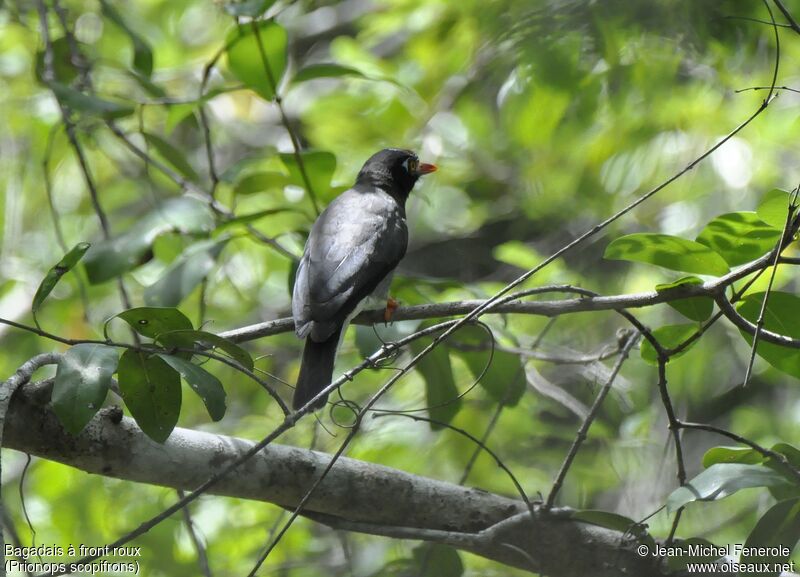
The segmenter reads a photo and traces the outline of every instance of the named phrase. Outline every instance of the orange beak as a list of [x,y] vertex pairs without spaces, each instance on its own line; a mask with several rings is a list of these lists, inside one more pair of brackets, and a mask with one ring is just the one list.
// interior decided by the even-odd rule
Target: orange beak
[[435,165],[427,163],[420,163],[417,170],[417,174],[423,175],[431,173],[436,171],[438,169]]

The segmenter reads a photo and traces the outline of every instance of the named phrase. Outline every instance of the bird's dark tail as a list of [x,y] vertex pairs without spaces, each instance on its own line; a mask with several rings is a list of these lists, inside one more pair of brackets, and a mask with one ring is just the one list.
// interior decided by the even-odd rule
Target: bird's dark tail
[[[306,338],[300,369],[292,404],[294,410],[302,407],[320,391],[331,383],[337,349],[341,330],[338,330],[326,340],[321,342],[315,342],[310,336]],[[311,407],[317,409],[323,407],[328,399],[326,394]]]

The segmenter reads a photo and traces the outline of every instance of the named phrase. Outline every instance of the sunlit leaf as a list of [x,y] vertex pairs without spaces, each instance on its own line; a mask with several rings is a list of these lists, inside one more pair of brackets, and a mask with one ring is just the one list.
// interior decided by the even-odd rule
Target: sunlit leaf
[[214,268],[217,258],[229,239],[224,239],[219,241],[202,241],[190,247],[168,267],[164,273],[156,282],[145,289],[144,296],[145,303],[150,306],[167,307],[177,306],[185,298],[201,283]]
[[233,0],[226,2],[223,6],[225,11],[233,16],[256,17],[260,16],[265,13],[267,9],[275,3],[275,0]]
[[[697,325],[693,324],[680,324],[676,325],[667,325],[651,331],[653,336],[663,348],[668,349],[677,347],[691,336],[697,331]],[[658,364],[658,356],[657,352],[647,339],[643,339],[641,344],[640,353],[642,359],[651,364]],[[673,354],[670,358],[674,360],[689,351],[694,343],[678,354]]]
[[291,182],[287,175],[277,172],[258,172],[246,176],[239,181],[234,188],[235,195],[245,195],[275,189],[280,189]]
[[336,168],[336,158],[332,153],[325,151],[305,151],[300,154],[302,165],[298,161],[296,155],[289,153],[280,154],[281,159],[289,172],[291,183],[304,188],[307,186],[303,177],[303,169],[317,197],[326,198],[331,186],[331,181]]
[[89,248],[89,243],[82,242],[77,244],[55,265],[50,269],[40,284],[33,298],[31,310],[35,314],[63,276],[73,268],[81,259]]
[[[796,497],[775,504],[767,512],[762,515],[746,540],[743,552],[740,558],[740,563],[754,567],[762,567],[764,563],[771,567],[788,562],[791,552],[800,539],[800,498]],[[777,577],[781,574],[780,570],[765,571],[761,570],[739,572],[740,577]],[[775,554],[782,549],[785,549],[786,554]]]
[[180,374],[190,387],[202,400],[205,405],[210,417],[215,421],[222,419],[226,411],[225,392],[221,382],[213,375],[201,367],[191,362],[176,356],[164,354],[158,354],[159,357]]
[[105,0],[101,0],[100,3],[103,14],[111,21],[122,29],[130,39],[134,51],[133,64],[134,69],[144,76],[150,78],[153,68],[153,54],[149,45],[144,38],[132,29],[125,21],[122,16],[110,3]]
[[779,189],[773,189],[764,195],[756,211],[758,218],[772,227],[777,230],[783,231],[788,217],[788,213],[791,196],[789,192]]
[[672,492],[667,500],[667,508],[669,512],[673,512],[679,508],[693,501],[711,501],[721,499],[743,489],[757,487],[790,486],[790,482],[785,476],[774,470],[763,465],[743,464],[715,464],[703,471],[685,485]]
[[721,215],[710,222],[698,236],[696,240],[721,255],[729,265],[734,266],[746,263],[756,259],[770,251],[774,247],[781,236],[781,232],[764,222],[753,212],[735,212]]
[[703,466],[707,468],[714,464],[721,463],[731,463],[754,464],[762,463],[765,459],[761,454],[753,449],[738,447],[724,447],[713,447],[706,452],[703,458]]
[[320,64],[310,65],[303,68],[296,73],[292,80],[295,84],[314,79],[323,78],[352,77],[365,78],[365,76],[358,70],[354,68],[333,63],[322,63]]
[[117,371],[118,353],[114,348],[99,344],[79,344],[70,348],[59,358],[51,398],[54,411],[66,430],[73,434],[79,433],[102,406],[111,383],[112,375]]
[[718,276],[726,274],[730,269],[721,256],[704,245],[697,242],[669,235],[653,233],[637,233],[618,238],[608,245],[604,255],[606,259],[624,260],[642,262],[656,265],[673,270],[698,274]]
[[161,307],[139,307],[126,310],[116,315],[121,319],[125,320],[134,330],[143,336],[150,338],[156,338],[163,333],[178,330],[192,330],[192,323],[182,312],[175,308]]
[[243,24],[234,29],[228,39],[227,47],[228,66],[232,73],[247,87],[251,89],[267,100],[272,100],[279,85],[286,67],[287,59],[287,35],[284,29],[272,21],[256,22],[257,33],[250,24]]
[[[800,340],[800,297],[793,294],[779,291],[774,291],[770,293],[764,316],[764,328],[770,331],[788,336]],[[788,374],[800,379],[800,350],[766,342],[762,338],[758,344],[756,353],[774,367]],[[760,292],[747,295],[737,306],[738,313],[753,323],[757,323],[765,293]],[[742,337],[752,345],[752,335],[741,330]]]
[[[670,300],[667,304],[688,318],[700,322],[704,321],[709,318],[713,310],[714,302],[710,297],[690,297],[676,300]],[[697,277],[692,276],[685,277],[671,283],[660,284],[656,285],[655,290],[660,293],[677,290],[681,287],[689,285],[700,285],[704,282]]]
[[175,347],[206,350],[213,348],[220,349],[241,365],[249,370],[254,370],[254,362],[250,354],[240,346],[226,339],[215,334],[204,331],[183,329],[165,332],[158,335],[157,341],[166,348]]
[[158,356],[147,356],[141,352],[127,349],[119,360],[118,373],[120,391],[127,407],[141,429],[151,438],[157,442],[162,443],[169,437],[177,422],[180,413],[181,399],[180,374]]

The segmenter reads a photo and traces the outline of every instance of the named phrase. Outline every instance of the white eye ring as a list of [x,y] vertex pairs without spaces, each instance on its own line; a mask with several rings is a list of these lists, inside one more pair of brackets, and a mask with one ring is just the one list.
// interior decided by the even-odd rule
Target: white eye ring
[[402,166],[406,172],[410,173],[417,170],[418,166],[418,161],[413,158],[408,158],[402,162]]

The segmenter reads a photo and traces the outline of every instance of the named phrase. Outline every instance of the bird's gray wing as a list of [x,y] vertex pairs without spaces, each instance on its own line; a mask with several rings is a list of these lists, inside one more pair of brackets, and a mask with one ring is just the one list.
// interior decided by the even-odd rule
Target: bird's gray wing
[[340,326],[361,300],[370,295],[378,285],[397,265],[405,253],[407,245],[407,232],[403,210],[394,199],[381,191],[364,192],[351,189],[338,197],[320,216],[313,226],[297,273],[293,302],[293,311],[298,335],[310,334],[316,340],[324,339]]

